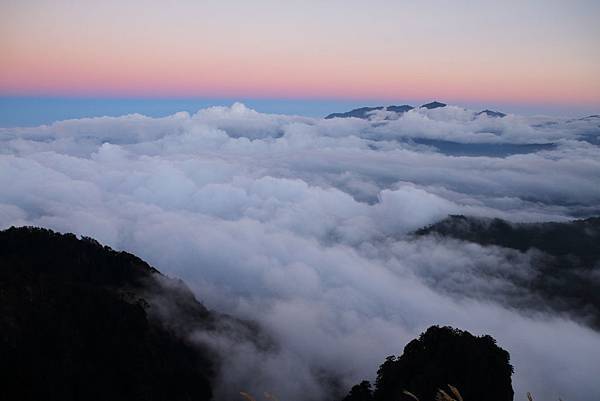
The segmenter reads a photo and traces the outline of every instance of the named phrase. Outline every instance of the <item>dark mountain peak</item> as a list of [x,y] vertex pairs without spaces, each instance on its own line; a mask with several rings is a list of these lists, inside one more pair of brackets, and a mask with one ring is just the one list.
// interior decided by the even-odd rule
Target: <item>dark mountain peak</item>
[[7,263],[3,265],[0,274],[5,275],[36,275],[51,277],[55,280],[66,281],[73,283],[94,283],[94,285],[115,288],[127,286],[135,288],[143,286],[154,275],[161,275],[158,271],[136,256],[126,252],[119,252],[101,244],[92,238],[84,237],[78,239],[73,233],[61,234],[48,229],[33,227],[12,227],[0,233],[0,259],[15,263]]
[[351,111],[339,113],[332,113],[325,117],[325,119],[340,118],[349,118],[351,117],[363,119],[368,119],[368,116],[371,112],[384,109],[384,106],[377,106],[375,107],[364,107],[351,110]]
[[[400,114],[407,112],[414,109],[414,107],[410,105],[403,105],[376,106],[372,107],[364,107],[351,110],[351,111],[339,113],[333,113],[326,116],[325,119],[342,118],[349,118],[351,117],[363,119],[368,119],[371,113],[375,112],[373,111],[384,110],[394,112]],[[446,107],[447,105],[440,102],[435,101],[421,106],[421,108],[432,109]]]
[[434,400],[438,389],[445,389],[448,383],[458,388],[464,399],[471,400],[484,399],[494,401],[512,401],[514,393],[512,387],[511,377],[513,370],[508,352],[498,346],[491,336],[475,336],[468,332],[450,327],[433,326],[405,346],[403,355],[397,357],[391,356],[379,367],[374,391],[368,381],[364,381],[354,387],[343,401],[372,401],[405,400],[415,401],[412,397],[405,395],[403,391],[408,391],[421,400]]
[[481,115],[485,115],[489,117],[497,118],[501,118],[506,117],[506,114],[501,112],[500,112],[487,109],[476,113],[477,116]]
[[447,104],[436,101],[433,101],[433,102],[425,104],[422,105],[421,108],[431,109],[442,108],[447,106]]

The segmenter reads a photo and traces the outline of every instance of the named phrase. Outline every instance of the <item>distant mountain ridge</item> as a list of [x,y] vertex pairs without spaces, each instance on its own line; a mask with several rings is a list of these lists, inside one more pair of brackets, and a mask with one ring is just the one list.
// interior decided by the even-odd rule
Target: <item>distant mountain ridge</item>
[[[393,112],[398,114],[402,114],[411,110],[415,109],[415,107],[410,105],[399,105],[401,106],[395,105],[383,106],[363,107],[344,112],[340,112],[332,113],[326,116],[325,119],[342,118],[351,118],[368,119],[374,112],[383,111]],[[507,114],[500,112],[487,109],[482,111],[475,113],[476,116],[483,115],[494,118],[501,118],[506,117]],[[438,101],[434,101],[417,107],[430,110],[447,107],[447,104]]]
[[494,111],[492,110],[487,109],[476,113],[477,116],[482,115],[486,115],[489,117],[501,118],[506,117],[506,114],[501,112]]
[[379,110],[390,111],[398,113],[403,113],[410,110],[414,109],[414,107],[409,105],[389,105],[391,106],[386,106],[364,107],[351,110],[351,111],[339,113],[332,113],[325,117],[325,119],[340,118],[347,118],[352,117],[364,119],[368,119],[369,115],[374,112]]
[[[457,215],[451,215],[443,220],[415,232],[417,237],[430,236],[446,239],[452,239],[474,243],[485,247],[494,246],[518,251],[532,253],[531,269],[533,274],[525,279],[519,275],[517,271],[506,271],[504,278],[518,288],[544,302],[534,303],[512,296],[509,302],[520,309],[524,308],[535,309],[541,307],[567,314],[600,331],[600,283],[596,278],[600,271],[600,217],[595,217],[567,222],[521,223],[513,223],[497,218],[485,218]],[[487,274],[484,270],[480,274]]]

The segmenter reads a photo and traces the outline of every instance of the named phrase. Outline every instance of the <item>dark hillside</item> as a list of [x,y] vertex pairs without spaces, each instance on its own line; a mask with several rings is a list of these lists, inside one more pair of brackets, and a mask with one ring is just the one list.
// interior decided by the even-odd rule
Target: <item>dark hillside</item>
[[142,297],[141,293],[158,292],[174,304],[185,305],[187,319],[207,327],[214,326],[214,316],[194,299],[190,292],[169,294],[159,283],[166,278],[136,256],[104,247],[92,239],[78,239],[72,234],[60,234],[38,228],[12,228],[0,233],[0,400],[99,400],[208,400],[212,396],[210,382],[214,369],[210,353],[186,342],[173,329],[158,323],[150,315],[149,301]]
[[512,223],[499,219],[487,219],[453,215],[435,224],[417,231],[418,235],[436,234],[451,237],[484,245],[495,245],[525,251],[533,247],[556,257],[570,257],[575,264],[579,267],[593,268],[600,260],[600,217],[595,217],[563,223],[556,222],[538,223]]
[[[430,235],[442,238],[451,238],[476,243],[483,246],[498,246],[524,252],[533,252],[531,267],[534,273],[527,281],[521,275],[508,272],[503,273],[503,279],[510,281],[537,302],[529,301],[523,305],[516,296],[510,299],[516,308],[549,309],[574,317],[596,329],[600,329],[600,284],[598,273],[600,269],[600,218],[596,217],[568,222],[526,223],[513,223],[499,219],[489,219],[464,216],[451,216],[441,221],[417,231],[416,236]],[[490,274],[483,270],[480,274]]]

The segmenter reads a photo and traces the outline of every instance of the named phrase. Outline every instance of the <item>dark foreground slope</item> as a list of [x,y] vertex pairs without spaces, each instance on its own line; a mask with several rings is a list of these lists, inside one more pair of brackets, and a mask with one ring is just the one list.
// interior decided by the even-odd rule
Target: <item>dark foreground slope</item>
[[[525,276],[508,272],[504,272],[502,278],[511,281],[516,287],[524,290],[541,301],[536,304],[514,306],[521,307],[547,307],[557,312],[565,313],[577,318],[595,328],[600,330],[600,218],[596,217],[569,222],[527,223],[512,223],[499,219],[490,219],[460,216],[451,216],[415,233],[419,236],[431,235],[443,238],[451,238],[476,243],[483,246],[497,246],[532,254],[531,268],[534,272]],[[512,302],[518,302],[518,297],[513,297]],[[483,270],[481,274],[490,274]]]
[[343,401],[390,401],[415,400],[403,392],[408,391],[423,401],[434,400],[438,389],[448,390],[448,384],[458,388],[464,400],[512,401],[514,394],[511,381],[513,369],[509,362],[509,353],[496,345],[495,340],[489,336],[476,337],[467,332],[447,327],[432,326],[418,338],[407,344],[402,355],[398,357],[391,356],[379,367],[374,389],[367,380],[354,386]]
[[[159,294],[163,306],[175,309],[189,324],[214,330],[216,317],[195,300],[190,292],[181,285],[166,278],[139,258],[124,252],[117,252],[90,239],[78,239],[69,233],[64,235],[37,228],[13,228],[0,232],[0,400],[112,400],[207,400],[211,398],[210,380],[215,369],[209,351],[186,341],[176,327],[159,323],[153,316],[151,304],[156,301],[144,294]],[[169,280],[176,290],[169,290],[162,284],[162,280]]]

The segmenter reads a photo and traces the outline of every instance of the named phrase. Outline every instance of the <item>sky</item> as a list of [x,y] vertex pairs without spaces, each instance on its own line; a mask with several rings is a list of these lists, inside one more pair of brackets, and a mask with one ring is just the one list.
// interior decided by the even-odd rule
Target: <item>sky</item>
[[[586,308],[556,313],[510,277],[527,281],[536,275],[535,252],[520,252],[439,238],[414,238],[413,231],[455,214],[520,222],[566,221],[600,213],[600,45],[600,1],[282,1],[0,0],[0,229],[28,224],[92,237],[116,249],[135,253],[168,275],[181,278],[209,308],[256,321],[280,346],[266,354],[245,342],[199,336],[198,340],[230,356],[219,375],[219,399],[234,400],[241,388],[257,395],[269,390],[285,401],[322,401],[330,398],[322,377],[338,378],[344,389],[373,375],[386,356],[401,353],[404,345],[432,324],[447,324],[479,334],[492,334],[511,354],[517,400],[530,391],[539,399],[597,400],[600,393],[600,333],[581,320]],[[439,99],[450,106],[431,110],[420,108],[401,114],[378,110],[366,119],[322,119],[323,115],[364,105],[425,103]],[[509,113],[500,119],[476,113],[486,107]],[[600,275],[585,276],[590,292],[600,284]]]
[[525,110],[592,112],[600,107],[600,24],[600,3],[596,1],[418,1],[285,1],[140,1],[0,0],[0,96],[4,98],[54,98],[275,99],[314,101],[335,100],[345,102],[441,100],[455,104],[498,104]]

